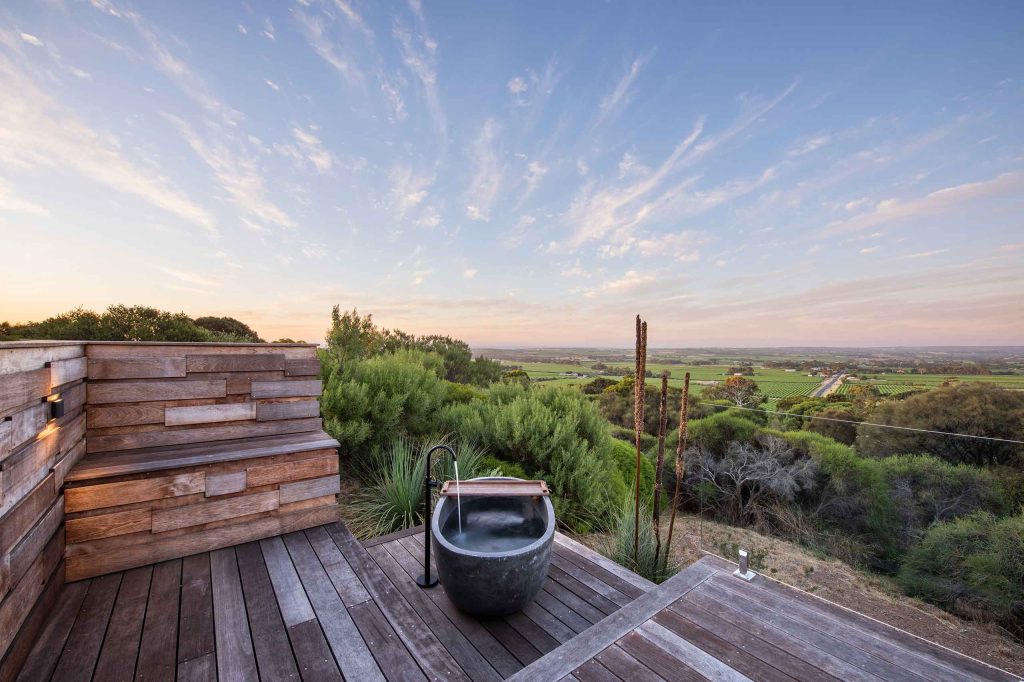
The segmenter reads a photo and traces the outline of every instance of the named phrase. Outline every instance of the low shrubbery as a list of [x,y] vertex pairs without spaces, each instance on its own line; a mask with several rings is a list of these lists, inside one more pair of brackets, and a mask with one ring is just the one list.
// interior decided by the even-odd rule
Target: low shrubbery
[[998,622],[1019,637],[1024,637],[1024,511],[1016,515],[1000,519],[985,511],[932,526],[922,541],[909,551],[899,574],[899,580],[907,593],[937,604],[955,613],[978,620]]

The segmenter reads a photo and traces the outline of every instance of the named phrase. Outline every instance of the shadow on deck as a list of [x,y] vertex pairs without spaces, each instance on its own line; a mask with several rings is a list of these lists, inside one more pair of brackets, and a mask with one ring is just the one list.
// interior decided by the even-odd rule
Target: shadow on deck
[[760,577],[748,584],[731,576],[732,565],[708,556],[658,587],[558,533],[547,584],[539,597],[524,612],[503,618],[477,619],[454,609],[441,587],[422,591],[413,583],[422,568],[422,530],[405,531],[360,544],[340,522],[66,585],[20,676],[26,680],[211,680],[215,679],[392,680],[436,679],[455,680],[690,680],[694,679],[933,680],[1011,680],[1015,677],[849,611]]

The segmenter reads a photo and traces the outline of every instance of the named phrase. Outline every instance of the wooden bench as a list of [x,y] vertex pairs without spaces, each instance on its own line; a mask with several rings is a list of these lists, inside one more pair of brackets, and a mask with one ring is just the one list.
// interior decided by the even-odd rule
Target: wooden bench
[[272,536],[337,520],[336,495],[339,491],[337,442],[322,431],[207,443],[89,454],[65,479],[66,549],[67,582]]
[[65,476],[66,572],[68,582],[336,521],[336,495],[339,491],[337,442],[323,432],[318,400],[321,390],[315,345],[115,344],[88,344],[85,457]]

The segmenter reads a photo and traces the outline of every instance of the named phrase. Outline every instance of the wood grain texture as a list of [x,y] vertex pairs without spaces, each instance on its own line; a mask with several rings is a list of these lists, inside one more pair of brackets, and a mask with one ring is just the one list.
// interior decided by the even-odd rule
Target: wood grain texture
[[50,368],[43,368],[11,374],[0,375],[0,417],[6,416],[9,411],[40,399],[50,393]]
[[154,403],[98,406],[88,405],[86,409],[88,420],[88,428],[93,429],[163,423],[165,416],[165,407],[163,403]]
[[[34,438],[45,429],[48,418],[48,407],[45,403],[39,402],[10,416],[10,421],[6,422],[9,426],[10,447],[15,450],[28,441]],[[2,460],[2,445],[0,445],[0,460]]]
[[286,419],[318,417],[320,413],[319,400],[296,400],[294,401],[277,401],[273,402],[263,401],[256,403],[256,421],[269,421]]
[[186,365],[184,356],[170,357],[123,357],[112,359],[104,359],[92,358],[88,359],[88,376],[90,380],[142,379],[159,378],[184,378],[186,374]]
[[8,559],[7,585],[0,591],[0,595],[6,594],[9,588],[18,583],[28,570],[33,562],[43,551],[47,544],[58,530],[64,519],[64,515],[62,499],[58,498],[10,552]]
[[329,452],[319,456],[300,459],[292,462],[283,462],[275,464],[251,466],[247,470],[247,479],[249,487],[254,487],[296,480],[326,476],[338,473],[339,462],[336,454]]
[[325,477],[281,484],[279,489],[280,495],[280,503],[282,504],[331,495],[337,495],[340,491],[340,478],[336,474]]
[[154,565],[139,651],[135,679],[141,682],[157,682],[174,679],[177,644],[177,632],[181,578],[181,560],[177,559]]
[[316,358],[310,359],[291,359],[286,361],[285,366],[285,375],[290,377],[293,376],[318,376],[320,371],[320,361]]
[[86,448],[85,438],[81,439],[56,461],[53,467],[55,489],[59,490],[61,489],[68,474],[82,459],[85,456]]
[[207,474],[205,485],[205,497],[211,497],[240,492],[246,489],[247,485],[247,481],[246,470],[217,474]]
[[205,474],[201,471],[189,473],[110,483],[102,483],[68,488],[65,492],[66,511],[73,512],[117,506],[131,503],[202,492],[205,490]]
[[88,516],[67,518],[66,523],[66,535],[68,543],[77,543],[102,538],[150,530],[152,513],[150,509],[139,509]]
[[237,354],[214,354],[186,355],[186,369],[188,373],[281,371],[285,370],[285,354],[272,354],[247,355]]
[[224,499],[205,501],[200,503],[152,511],[152,533],[161,533],[172,530],[228,519],[237,518],[277,509],[280,503],[278,490],[248,494]]
[[28,616],[33,605],[42,592],[50,575],[59,563],[63,552],[64,542],[63,533],[58,533],[51,538],[43,551],[34,560],[22,578],[0,603],[0,653],[7,650],[21,625]]
[[58,498],[54,488],[53,475],[48,475],[2,518],[0,525],[0,555],[7,555],[14,546],[48,510]]
[[9,419],[0,419],[0,464],[10,454],[13,448],[13,422]]
[[294,433],[319,431],[321,427],[321,419],[308,419],[284,420],[259,423],[246,423],[211,426],[202,426],[186,429],[164,430],[108,435],[96,435],[90,434],[87,440],[87,449],[89,453],[183,445],[216,441],[233,440]]
[[516,480],[466,481],[458,482],[449,480],[444,482],[440,492],[441,496],[453,496],[460,495],[490,497],[526,496],[535,497],[548,496],[549,492],[546,483],[540,480]]
[[104,383],[89,383],[87,387],[87,403],[94,404],[122,403],[207,398],[221,398],[226,396],[226,384],[224,380],[202,380],[168,381],[153,380],[155,381],[123,381]]
[[69,383],[80,379],[84,379],[87,375],[87,360],[84,356],[77,358],[52,361],[50,365],[51,376],[50,381],[52,387],[59,387]]
[[164,470],[296,453],[315,453],[336,458],[338,443],[324,432],[317,430],[277,436],[257,437],[213,443],[205,443],[90,454],[68,476],[68,481],[83,481],[120,475]]
[[[60,574],[60,584],[56,586],[59,594],[53,601],[52,609],[45,598],[41,598],[33,609],[34,614],[23,625],[18,636],[19,640],[27,635],[33,640],[23,653],[24,664],[18,673],[16,661],[5,660],[0,667],[0,681],[9,682],[17,674],[17,680],[29,681],[50,679],[89,587],[89,582],[79,582],[67,586],[63,586],[63,574]],[[26,626],[30,620],[38,621],[38,635]],[[13,663],[9,670],[5,669],[9,663]],[[53,592],[52,588],[48,588],[47,592]]]
[[210,558],[211,568],[217,666],[219,680],[250,680],[258,678],[258,672],[235,551],[230,547],[211,552]]
[[85,355],[85,347],[79,343],[69,343],[47,344],[43,343],[33,347],[23,346],[17,347],[7,344],[0,345],[0,376],[41,368],[48,362],[79,357]]
[[2,473],[0,477],[0,518],[24,497],[41,481],[47,477],[59,454],[59,438],[56,430],[48,430],[43,437],[30,443],[17,452],[11,455],[4,461]]
[[250,402],[221,404],[184,407],[168,407],[165,411],[165,426],[176,426],[222,422],[242,421],[256,419],[256,404]]
[[305,359],[316,358],[316,344],[234,344],[151,342],[100,342],[86,344],[85,353],[90,358],[108,358],[137,357],[141,355],[148,357],[182,357],[193,354],[283,354],[289,359]]
[[314,397],[318,397],[322,392],[322,382],[318,380],[286,380],[282,381],[252,381],[252,398]]

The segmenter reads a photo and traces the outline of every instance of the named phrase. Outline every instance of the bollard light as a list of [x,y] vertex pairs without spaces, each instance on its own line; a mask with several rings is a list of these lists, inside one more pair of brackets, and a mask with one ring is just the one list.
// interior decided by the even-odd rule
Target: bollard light
[[756,574],[749,570],[749,552],[744,549],[740,549],[738,553],[739,557],[739,568],[732,574],[746,581],[752,581]]

